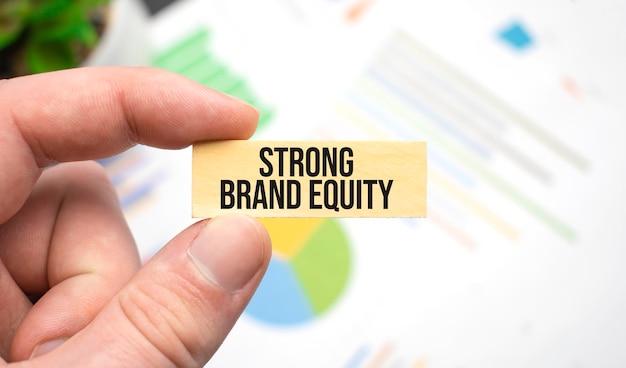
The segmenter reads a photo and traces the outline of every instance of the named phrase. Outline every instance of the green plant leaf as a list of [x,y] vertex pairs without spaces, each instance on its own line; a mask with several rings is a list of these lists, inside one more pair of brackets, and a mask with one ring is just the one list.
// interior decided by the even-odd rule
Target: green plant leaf
[[[97,42],[97,33],[91,20],[90,15],[93,10],[92,8],[87,8],[86,4],[77,1],[68,6],[60,13],[53,17],[48,18],[32,25],[31,37],[39,42],[53,42],[71,39],[75,39],[91,47]],[[97,0],[97,2],[102,2],[105,0]],[[89,0],[90,3],[95,0]]]
[[30,37],[35,41],[39,42],[60,41],[64,39],[72,38],[76,34],[86,25],[90,25],[90,22],[88,18],[78,6],[75,5],[69,6],[62,12],[53,17],[45,19],[31,25]]
[[93,10],[110,2],[110,0],[0,0],[0,47],[9,44],[22,35],[26,35],[25,50],[24,55],[27,68],[30,73],[38,73],[75,67],[80,61],[78,56],[96,44],[98,36],[91,19]]
[[75,37],[76,41],[77,40],[90,48],[95,47],[98,41],[98,33],[90,23],[84,23],[82,26],[76,29],[76,33],[72,35]]
[[0,48],[3,48],[16,40],[24,29],[25,25],[30,9],[29,0],[14,0],[8,1],[4,0],[0,5]]
[[64,11],[67,7],[72,5],[72,0],[30,0],[31,5],[33,10],[29,17],[29,21],[36,22],[51,18],[56,16]]
[[110,0],[28,0],[32,5],[32,12],[29,19],[34,22],[38,22],[43,20],[52,18],[68,11],[67,9],[70,8],[80,9],[83,15],[87,17],[92,10],[98,7],[106,4],[110,2]]
[[28,70],[33,74],[72,68],[78,65],[70,43],[56,42],[47,42],[43,43],[37,42],[28,42],[25,53]]
[[79,0],[76,2],[82,3],[86,8],[91,9],[107,4],[111,1],[109,0]]

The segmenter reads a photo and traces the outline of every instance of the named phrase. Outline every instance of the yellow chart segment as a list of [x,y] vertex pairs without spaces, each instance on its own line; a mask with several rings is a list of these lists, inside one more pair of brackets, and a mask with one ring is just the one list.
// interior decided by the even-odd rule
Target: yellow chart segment
[[298,219],[294,222],[293,219],[271,218],[259,219],[266,228],[272,240],[272,247],[275,254],[281,258],[292,259],[307,242],[312,235],[320,226],[325,219],[319,218]]
[[247,314],[272,325],[289,325],[313,321],[334,306],[344,293],[350,274],[352,261],[350,242],[345,231],[337,219],[285,218],[277,219],[261,219],[268,230],[273,242],[273,254],[267,271],[255,295],[246,309]]

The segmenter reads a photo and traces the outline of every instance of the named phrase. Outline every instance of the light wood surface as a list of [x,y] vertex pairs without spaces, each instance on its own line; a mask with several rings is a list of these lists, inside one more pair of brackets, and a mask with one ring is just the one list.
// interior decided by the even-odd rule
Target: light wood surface
[[213,217],[221,213],[238,212],[257,217],[426,217],[426,142],[360,141],[241,141],[198,142],[193,148],[192,213],[194,217]]

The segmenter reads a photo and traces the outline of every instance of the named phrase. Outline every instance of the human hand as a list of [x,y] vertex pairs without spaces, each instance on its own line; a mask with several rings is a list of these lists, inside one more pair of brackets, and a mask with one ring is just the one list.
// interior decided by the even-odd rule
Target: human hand
[[[236,100],[170,73],[148,68],[84,68],[0,81],[0,289],[0,311],[0,367],[10,362],[26,367],[196,367],[204,365],[217,349],[250,299],[268,265],[271,250],[269,237],[260,223],[252,218],[234,215],[194,224],[172,240],[141,269],[137,249],[121,212],[115,192],[100,166],[93,163],[71,161],[101,158],[118,153],[138,143],[172,149],[184,147],[197,140],[246,139],[254,132],[258,115],[254,109]],[[43,169],[56,161],[62,164]]]

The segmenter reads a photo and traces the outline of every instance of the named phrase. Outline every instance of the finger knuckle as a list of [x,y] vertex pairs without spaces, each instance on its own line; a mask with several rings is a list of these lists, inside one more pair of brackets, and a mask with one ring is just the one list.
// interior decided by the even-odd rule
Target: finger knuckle
[[185,281],[174,277],[164,283],[157,283],[153,282],[135,286],[120,295],[119,302],[122,311],[129,322],[145,339],[148,344],[170,362],[179,367],[196,366],[198,361],[195,347],[202,333],[194,316],[195,305],[193,288],[189,287]]

